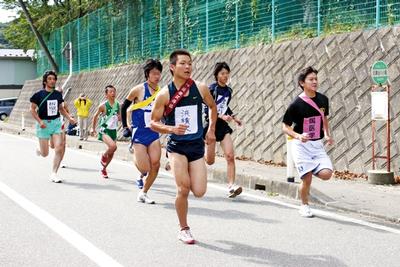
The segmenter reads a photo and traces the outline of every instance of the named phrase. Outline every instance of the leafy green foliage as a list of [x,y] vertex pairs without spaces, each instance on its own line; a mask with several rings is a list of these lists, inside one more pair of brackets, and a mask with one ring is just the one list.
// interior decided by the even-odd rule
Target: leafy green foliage
[[[36,27],[41,34],[46,37],[47,36],[56,29],[78,18],[82,17],[91,12],[107,4],[112,4],[117,9],[121,7],[125,1],[123,0],[98,0],[94,1],[86,0],[56,0],[52,1],[46,0],[27,0],[25,2]],[[2,8],[14,10],[18,10],[19,19],[18,18],[11,22],[4,32],[6,39],[15,47],[27,50],[35,48],[35,43],[36,41],[25,16],[19,8],[18,1],[12,0],[3,0],[0,4]],[[136,0],[132,2],[140,2]]]
[[12,47],[6,39],[4,35],[4,32],[5,28],[9,25],[5,23],[0,23],[0,49],[5,48],[12,48]]

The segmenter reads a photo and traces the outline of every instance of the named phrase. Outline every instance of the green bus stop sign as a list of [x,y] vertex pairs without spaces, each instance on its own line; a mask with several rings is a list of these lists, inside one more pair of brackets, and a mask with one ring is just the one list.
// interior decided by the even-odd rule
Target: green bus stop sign
[[388,67],[385,62],[381,61],[378,61],[374,62],[371,69],[371,73],[372,79],[375,83],[379,85],[386,84],[388,80]]

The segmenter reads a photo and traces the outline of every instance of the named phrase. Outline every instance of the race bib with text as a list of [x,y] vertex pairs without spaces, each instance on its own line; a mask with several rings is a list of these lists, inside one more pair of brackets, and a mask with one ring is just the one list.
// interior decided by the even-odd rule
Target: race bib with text
[[320,138],[321,120],[321,116],[313,116],[315,117],[304,118],[303,125],[303,133],[307,133],[310,140],[311,139],[318,139]]
[[184,124],[188,126],[187,131],[186,129],[185,135],[189,134],[193,134],[197,133],[198,129],[198,128],[197,105],[189,105],[191,106],[176,107],[175,110],[175,125],[182,124]]
[[117,115],[113,115],[108,121],[107,126],[108,129],[113,130],[117,129],[118,125],[118,117]]
[[[227,110],[228,106],[227,104],[229,99],[229,97],[219,96],[218,101],[216,101],[220,103],[217,104],[217,108],[218,114],[224,115]],[[222,98],[224,99],[221,99]]]
[[145,110],[144,114],[144,118],[145,126],[146,128],[150,128],[151,114],[151,112],[146,112]]
[[56,116],[58,112],[58,101],[56,100],[47,100],[47,112],[48,116]]

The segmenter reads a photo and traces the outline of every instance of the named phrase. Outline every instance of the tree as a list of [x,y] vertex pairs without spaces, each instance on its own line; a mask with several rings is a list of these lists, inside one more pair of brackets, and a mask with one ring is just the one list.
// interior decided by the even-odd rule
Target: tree
[[3,48],[12,48],[12,47],[6,39],[4,35],[4,31],[7,26],[8,28],[8,24],[4,23],[0,23],[0,49]]
[[[94,1],[90,0],[25,0],[24,3],[32,19],[34,25],[38,31],[45,39],[56,29],[105,5],[111,3],[117,8],[121,8],[125,1],[123,0],[98,0]],[[14,46],[25,50],[30,49],[34,49],[36,43],[34,34],[31,30],[27,20],[19,6],[19,1],[13,0],[3,0],[0,5],[2,8],[14,10],[18,10],[19,18],[18,18],[11,22],[4,32],[6,39]]]
[[38,31],[35,26],[31,16],[23,0],[18,0],[20,6],[31,28],[31,29],[35,36],[38,41],[41,48],[44,52],[49,61],[52,66],[53,70],[58,73],[58,66],[51,54],[45,42],[44,41],[42,36]]

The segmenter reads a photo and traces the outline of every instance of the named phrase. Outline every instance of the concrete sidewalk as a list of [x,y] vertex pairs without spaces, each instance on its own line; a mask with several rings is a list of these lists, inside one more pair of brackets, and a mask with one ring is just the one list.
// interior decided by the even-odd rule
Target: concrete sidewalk
[[[400,185],[390,185],[386,186],[378,185],[372,185],[363,179],[349,180],[332,179],[328,181],[322,181],[316,178],[313,181],[310,199],[312,203],[337,209],[356,213],[398,223],[400,222]],[[236,182],[245,188],[265,190],[271,196],[278,194],[295,199],[299,199],[298,190],[298,178],[296,183],[290,183],[286,182],[286,168],[266,165],[251,161],[236,160]],[[79,137],[75,137],[68,136],[67,145],[72,148],[88,150],[99,154],[105,149],[105,145],[91,137],[88,141],[79,141]],[[226,183],[226,163],[223,157],[217,157],[214,165],[208,167],[209,175],[209,179],[213,180],[220,183]],[[0,132],[13,134],[17,134],[28,137],[34,138],[33,130],[20,131],[19,127],[5,123],[0,123]],[[128,150],[128,142],[118,142],[118,149],[115,157],[124,160],[132,161],[132,156]],[[163,168],[166,162],[165,153],[162,153],[162,159],[161,168]]]

